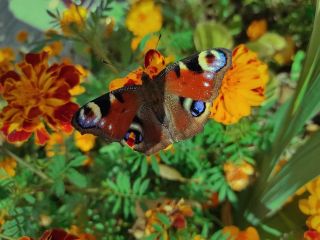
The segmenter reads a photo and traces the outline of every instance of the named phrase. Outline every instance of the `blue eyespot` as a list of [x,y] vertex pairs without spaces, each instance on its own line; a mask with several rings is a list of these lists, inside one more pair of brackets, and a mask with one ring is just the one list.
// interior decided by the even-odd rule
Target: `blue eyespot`
[[193,101],[191,107],[190,106],[190,111],[193,117],[198,117],[205,111],[206,107],[205,102],[201,101]]
[[138,144],[142,142],[143,140],[142,134],[138,131],[137,130],[129,129],[126,133],[124,137],[124,139],[127,143],[128,141],[131,133],[135,134],[134,135],[134,144]]

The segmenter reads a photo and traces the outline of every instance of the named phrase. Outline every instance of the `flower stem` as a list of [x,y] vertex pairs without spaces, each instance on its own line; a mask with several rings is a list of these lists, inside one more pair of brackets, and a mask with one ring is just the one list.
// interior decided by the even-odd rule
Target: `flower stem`
[[13,158],[20,164],[29,169],[29,170],[37,175],[44,180],[45,180],[52,183],[53,181],[53,180],[41,171],[37,169],[31,165],[15,154],[13,153],[9,150],[3,147],[2,148],[5,152],[7,154]]

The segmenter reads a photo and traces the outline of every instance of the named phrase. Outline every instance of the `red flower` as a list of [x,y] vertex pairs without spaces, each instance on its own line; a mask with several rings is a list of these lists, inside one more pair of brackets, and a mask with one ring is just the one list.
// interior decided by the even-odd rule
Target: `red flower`
[[74,66],[65,64],[54,64],[48,67],[48,54],[45,52],[37,54],[27,54],[24,61],[20,63],[16,66],[17,71],[9,71],[0,77],[0,85],[3,85],[3,98],[7,101],[7,105],[0,114],[0,125],[1,129],[7,138],[9,142],[23,142],[29,139],[34,132],[36,144],[44,144],[50,138],[44,124],[45,123],[54,130],[71,131],[70,121],[74,112],[78,109],[78,105],[72,102],[69,90],[79,83],[80,72]]

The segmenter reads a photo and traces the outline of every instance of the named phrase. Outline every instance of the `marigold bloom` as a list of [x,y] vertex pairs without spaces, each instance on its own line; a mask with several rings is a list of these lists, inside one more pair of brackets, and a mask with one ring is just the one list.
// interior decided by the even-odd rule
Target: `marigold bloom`
[[320,240],[320,233],[314,230],[309,230],[305,232],[304,235],[305,240]]
[[249,164],[247,162],[243,161],[241,164],[237,164],[237,165],[230,162],[225,163],[223,167],[225,173],[225,177],[229,185],[233,190],[237,191],[241,191],[246,188],[249,184],[250,176],[254,174],[254,168]]
[[[14,69],[14,66],[12,62],[15,58],[15,56],[14,51],[10,48],[1,48],[0,51],[0,76],[7,72],[8,71]],[[0,82],[0,93],[2,90],[2,85]]]
[[258,234],[257,230],[253,227],[249,227],[245,230],[244,231],[240,231],[238,227],[234,226],[227,226],[222,229],[223,233],[224,233],[229,235],[227,239],[228,240],[260,240],[259,234]]
[[61,53],[63,49],[63,45],[61,41],[54,41],[45,46],[42,50],[48,52],[48,55],[51,56],[59,56]]
[[308,198],[306,199],[301,199],[299,202],[299,207],[302,213],[309,215],[308,220],[307,218],[306,224],[309,228],[315,230],[319,233],[320,233],[320,207],[319,209],[320,203],[320,177],[319,177],[314,180],[306,185],[307,190],[310,194]]
[[134,34],[136,38],[132,42],[132,48],[135,49],[138,45],[142,38],[148,34],[156,32],[160,30],[162,26],[162,21],[161,6],[155,5],[153,0],[143,0],[137,2],[132,5],[126,19],[126,25],[129,31],[130,31]]
[[175,228],[176,229],[181,229],[185,228],[187,224],[186,219],[186,217],[190,217],[194,214],[193,213],[191,206],[185,203],[183,199],[181,199],[181,200],[177,202],[172,200],[169,200],[165,202],[159,206],[157,208],[148,210],[145,214],[146,220],[145,232],[146,236],[147,236],[154,232],[155,230],[153,226],[155,224],[163,225],[163,224],[158,217],[158,213],[164,214],[170,219],[171,227]]
[[28,37],[28,32],[24,30],[20,31],[19,31],[16,36],[16,40],[21,43],[23,43],[27,41]]
[[250,40],[255,40],[262,36],[267,30],[267,21],[264,19],[260,19],[262,20],[256,20],[252,21],[247,29],[247,36],[248,36]]
[[251,51],[243,45],[240,45],[234,49],[232,55],[232,65],[223,78],[222,85],[218,97],[214,100],[210,117],[219,122],[226,124],[232,124],[238,122],[242,117],[247,116],[251,113],[251,107],[260,105],[264,101],[265,97],[264,95],[266,84],[269,78],[267,65],[257,59],[257,54]]
[[[1,162],[0,160],[0,169],[3,169],[9,177],[15,176],[15,171],[17,164],[16,160],[10,157],[8,157],[4,158]],[[0,180],[2,178],[1,174],[0,176]]]
[[91,134],[83,134],[83,136],[80,132],[76,131],[74,135],[75,144],[81,151],[86,152],[90,151],[94,146],[95,144],[96,136],[95,136]]
[[[38,239],[41,240],[79,240],[79,238],[73,235],[72,235],[61,229],[51,229],[53,230],[48,230],[43,233],[43,235]],[[18,239],[20,240],[33,240],[33,238],[25,236],[20,238]]]
[[65,154],[66,150],[66,147],[64,143],[66,136],[64,133],[60,132],[55,132],[51,134],[46,144],[45,149],[47,157],[53,157],[56,153],[60,155],[61,155]]
[[74,112],[78,109],[78,105],[71,102],[71,96],[68,90],[79,84],[80,73],[74,66],[63,64],[55,64],[49,67],[48,64],[48,54],[44,52],[37,54],[27,54],[24,61],[17,65],[17,71],[10,71],[0,77],[0,82],[3,86],[3,98],[7,101],[7,105],[1,113],[0,117],[1,129],[9,142],[23,142],[29,139],[34,132],[36,144],[43,144],[48,141],[49,135],[45,127],[44,122],[55,131],[61,130],[68,131],[72,130],[70,122]]
[[72,225],[69,231],[69,233],[74,235],[78,237],[77,239],[80,240],[96,240],[95,236],[91,235],[93,234],[83,233],[80,228],[75,225]]
[[64,11],[60,20],[60,25],[63,32],[66,36],[69,36],[73,34],[78,31],[80,31],[84,28],[87,15],[87,9],[81,6],[78,6],[74,4],[71,4],[69,8]]

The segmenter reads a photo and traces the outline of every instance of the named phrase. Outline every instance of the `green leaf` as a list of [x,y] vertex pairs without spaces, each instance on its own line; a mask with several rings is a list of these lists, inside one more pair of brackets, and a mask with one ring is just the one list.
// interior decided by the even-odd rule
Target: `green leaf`
[[67,165],[70,167],[75,167],[82,166],[84,162],[85,159],[87,159],[87,156],[83,155],[79,156],[78,156],[74,159]]
[[142,239],[145,240],[156,240],[158,238],[158,234],[157,233],[153,233],[148,236]]
[[139,193],[139,195],[143,195],[146,191],[149,185],[150,180],[149,179],[145,179],[147,180],[144,180],[140,186]]
[[144,157],[141,162],[141,166],[140,170],[141,174],[141,177],[145,177],[147,173],[148,169],[148,163],[145,157]]
[[166,226],[170,226],[171,222],[167,215],[161,213],[157,213],[157,216],[162,223]]
[[261,196],[261,200],[268,208],[272,212],[278,210],[287,200],[291,196],[301,187],[307,183],[311,180],[320,175],[319,161],[320,151],[320,131],[311,136],[308,140],[304,145],[300,147],[290,160],[283,168],[268,184],[265,191]]
[[65,188],[64,183],[62,180],[57,180],[52,187],[54,192],[55,192],[55,194],[59,197],[63,196],[65,192]]
[[79,172],[72,168],[67,171],[67,176],[68,180],[76,186],[80,188],[83,188],[87,186],[87,182],[86,177],[79,173]]
[[151,157],[151,166],[154,172],[158,175],[159,175],[160,171],[159,165],[155,156],[153,154]]

